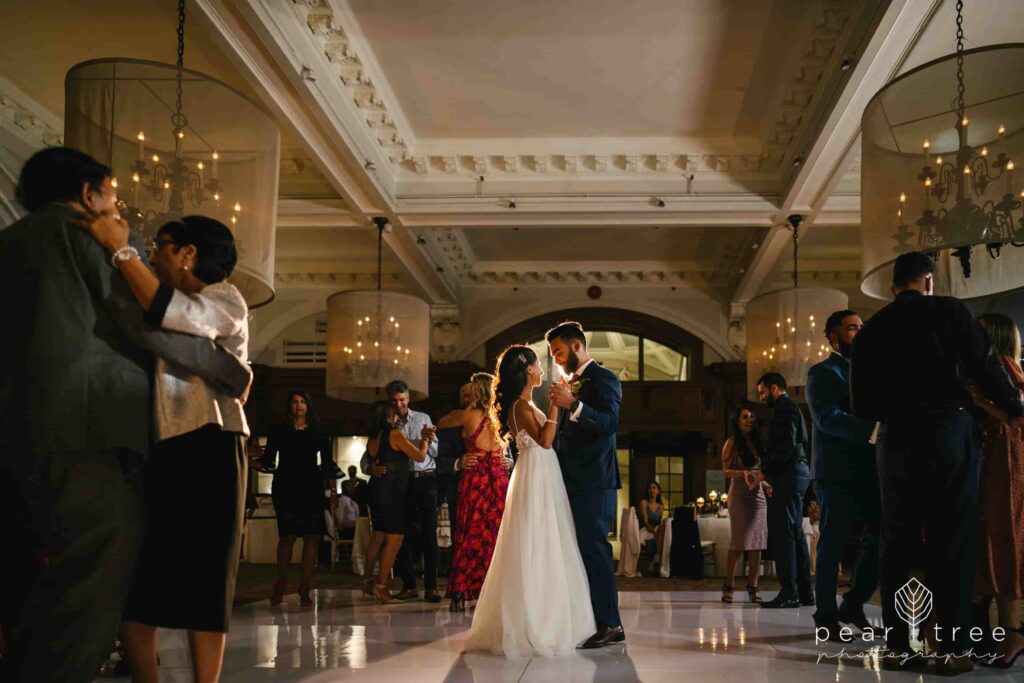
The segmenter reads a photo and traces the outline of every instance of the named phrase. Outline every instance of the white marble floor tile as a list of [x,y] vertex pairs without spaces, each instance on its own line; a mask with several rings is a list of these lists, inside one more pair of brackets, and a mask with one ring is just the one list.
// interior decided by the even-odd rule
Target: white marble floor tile
[[[236,609],[228,640],[223,683],[323,683],[336,680],[375,683],[670,683],[811,683],[819,680],[840,683],[923,683],[941,680],[936,676],[880,671],[868,645],[858,641],[845,646],[846,659],[833,659],[843,648],[831,643],[815,644],[811,607],[797,610],[763,610],[740,599],[731,606],[721,605],[717,592],[656,592],[619,594],[628,643],[594,651],[579,651],[568,657],[549,659],[538,657],[514,660],[462,651],[472,614],[451,614],[442,606],[418,602],[378,607],[355,591],[317,591],[315,608],[301,609],[294,595],[277,609],[261,602]],[[186,683],[192,680],[185,637],[180,633],[161,631],[159,645],[163,683]],[[981,669],[958,679],[1002,683],[1024,682],[1024,664],[1009,672]],[[868,607],[869,620],[881,619],[878,608]]]

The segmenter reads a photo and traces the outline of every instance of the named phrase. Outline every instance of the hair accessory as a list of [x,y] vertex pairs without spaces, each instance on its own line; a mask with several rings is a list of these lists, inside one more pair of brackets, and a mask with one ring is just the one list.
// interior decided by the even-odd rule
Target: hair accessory
[[518,353],[518,358],[523,364],[527,364],[527,361],[524,355],[520,353],[519,355]]

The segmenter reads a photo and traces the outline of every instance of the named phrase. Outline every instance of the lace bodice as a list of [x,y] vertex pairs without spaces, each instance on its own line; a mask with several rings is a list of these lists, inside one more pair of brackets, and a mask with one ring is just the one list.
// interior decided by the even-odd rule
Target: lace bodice
[[[519,429],[515,438],[517,448],[520,454],[530,448],[544,448],[535,441],[525,429]],[[538,424],[542,428],[547,422],[546,415],[531,402],[529,404],[535,414]]]

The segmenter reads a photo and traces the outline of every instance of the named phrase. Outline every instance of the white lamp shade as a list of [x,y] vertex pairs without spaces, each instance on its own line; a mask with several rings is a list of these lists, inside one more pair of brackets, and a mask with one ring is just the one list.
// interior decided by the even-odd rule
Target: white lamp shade
[[[934,230],[918,223],[928,209],[939,219],[960,200],[950,179],[962,180],[967,159],[958,155],[956,55],[949,55],[904,74],[879,91],[865,109],[862,121],[861,221],[863,292],[877,298],[890,298],[893,263],[899,254],[911,251],[939,252],[935,277],[936,292],[966,298],[985,296],[1024,286],[1024,249],[1005,244],[997,261],[990,258],[983,246],[991,243],[1024,242],[1024,227],[1020,205],[1024,166],[1024,44],[990,46],[964,52],[965,109],[967,144],[979,155],[985,149],[983,167],[972,167],[971,177],[979,177],[986,165],[990,176],[997,176],[980,195],[971,190],[966,198],[976,207],[990,207],[977,213],[974,221],[951,221],[960,228]],[[1018,204],[1008,224],[985,218],[991,207],[1005,200],[1007,195]],[[936,174],[931,189],[943,184],[954,189],[943,202],[926,188],[922,173],[927,165]],[[960,262],[950,252],[964,246],[973,246],[971,278],[965,278]],[[1018,168],[1000,173],[1000,154],[1013,161]],[[898,217],[903,192],[902,217]]]
[[[411,400],[424,400],[429,394],[428,380],[430,329],[430,307],[422,299],[403,293],[371,290],[355,290],[337,293],[329,297],[327,303],[328,349],[326,381],[326,394],[334,398],[366,403],[385,398],[384,387],[390,380],[401,379],[409,385]],[[391,342],[375,348],[372,340],[391,338]],[[393,335],[397,329],[398,339],[377,334],[379,320],[381,330]]]
[[748,393],[750,399],[757,399],[756,385],[759,378],[767,372],[779,372],[785,378],[788,387],[805,386],[808,368],[827,357],[830,352],[824,333],[824,326],[829,314],[848,308],[848,296],[841,291],[829,288],[791,288],[763,294],[751,300],[746,307]]
[[[129,59],[101,59],[77,64],[66,74],[65,144],[87,153],[111,167],[118,182],[118,197],[145,215],[152,229],[141,237],[148,242],[160,225],[185,215],[200,214],[219,220],[232,230],[239,259],[230,280],[238,287],[251,308],[265,304],[274,298],[274,257],[279,165],[279,134],[275,120],[265,109],[229,86],[199,72],[182,69],[182,112],[188,120],[180,144],[185,167],[199,179],[198,163],[203,162],[202,181],[209,198],[199,202],[187,198],[179,211],[169,206],[169,191],[157,198],[144,187],[154,180],[153,170],[175,158],[175,127],[171,120],[175,110],[178,68],[173,65]],[[133,173],[139,160],[144,161],[148,172],[140,174],[138,183],[133,182]],[[215,200],[208,184],[215,179],[220,184],[220,200]]]

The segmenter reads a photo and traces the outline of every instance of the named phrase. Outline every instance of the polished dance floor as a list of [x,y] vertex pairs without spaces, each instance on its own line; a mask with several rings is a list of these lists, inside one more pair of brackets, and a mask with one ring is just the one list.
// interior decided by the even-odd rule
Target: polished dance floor
[[[938,681],[939,676],[881,671],[870,647],[859,641],[845,646],[845,657],[836,657],[844,646],[828,643],[816,645],[811,627],[813,607],[796,610],[762,610],[748,603],[739,591],[734,606],[721,605],[718,592],[625,592],[619,595],[628,643],[557,659],[536,658],[513,660],[483,654],[463,654],[463,643],[472,616],[449,614],[447,607],[418,602],[377,607],[354,591],[318,591],[316,606],[302,610],[294,594],[279,608],[271,608],[265,601],[236,609],[224,665],[223,683],[358,681],[378,683],[463,682],[556,683],[697,681],[736,683],[828,681]],[[161,681],[176,683],[193,680],[187,666],[187,646],[181,634],[160,632]],[[997,683],[1024,681],[1024,665],[1006,672],[980,669],[957,680],[982,680]],[[872,622],[880,619],[879,608],[871,607],[867,613]]]

